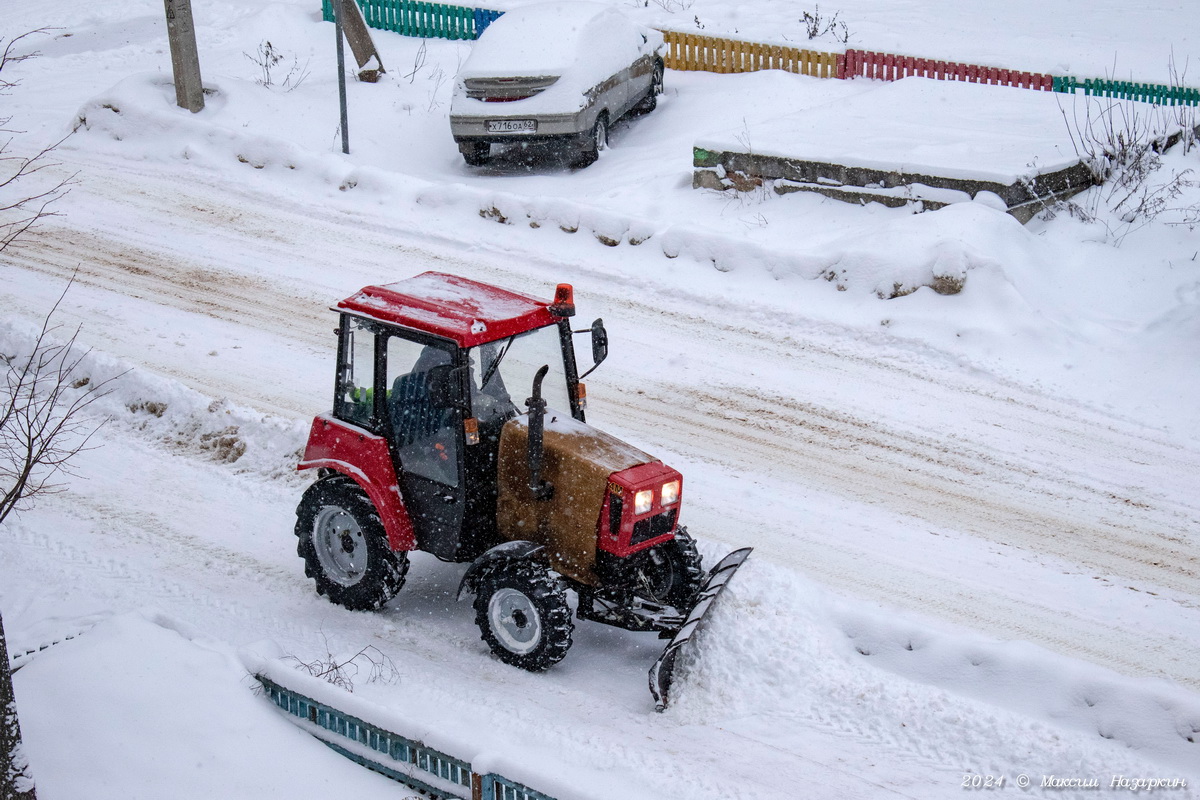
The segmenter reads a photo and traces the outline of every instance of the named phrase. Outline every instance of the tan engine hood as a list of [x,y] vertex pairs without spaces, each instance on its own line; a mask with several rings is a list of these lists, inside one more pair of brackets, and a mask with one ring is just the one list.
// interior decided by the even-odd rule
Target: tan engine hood
[[609,476],[615,472],[657,460],[644,452],[608,434],[571,418],[569,414],[547,410],[544,427],[544,457],[541,477],[554,485],[553,498],[547,501],[533,501],[529,487],[527,416],[523,415],[509,421],[502,429],[498,468],[499,476],[497,518],[500,535],[507,540],[527,540],[546,546],[553,567],[562,574],[585,584],[595,585],[597,581],[592,571],[596,550],[597,526]]

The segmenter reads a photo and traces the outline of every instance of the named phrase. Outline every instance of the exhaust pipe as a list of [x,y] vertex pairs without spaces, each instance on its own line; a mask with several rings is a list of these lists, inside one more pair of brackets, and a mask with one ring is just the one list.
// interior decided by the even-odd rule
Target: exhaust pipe
[[541,395],[541,384],[549,369],[547,364],[539,369],[534,378],[531,397],[527,399],[525,404],[528,410],[528,462],[530,473],[529,487],[534,500],[548,501],[553,495],[553,485],[541,479],[541,472],[544,454],[544,419],[547,403]]

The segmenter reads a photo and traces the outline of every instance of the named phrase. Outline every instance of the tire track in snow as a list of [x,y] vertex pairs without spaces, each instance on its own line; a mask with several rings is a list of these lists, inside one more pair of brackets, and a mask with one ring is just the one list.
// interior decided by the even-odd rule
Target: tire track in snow
[[[586,263],[561,267],[596,307],[614,309],[621,320],[659,319],[655,332],[671,350],[702,340],[723,356],[712,380],[673,379],[615,367],[593,379],[593,420],[611,419],[610,429],[631,431],[645,441],[717,465],[888,507],[900,515],[1136,582],[1147,590],[1164,587],[1192,606],[1200,599],[1193,533],[1200,515],[1181,487],[1187,475],[1200,474],[1200,457],[1164,435],[990,376],[959,372],[953,359],[939,363],[937,354],[913,362],[890,337],[850,333],[850,343],[797,315],[782,318],[763,311],[730,309],[708,298],[688,297],[675,309],[644,299],[645,289]],[[473,262],[466,253],[439,254],[436,237],[419,246],[370,218],[332,213],[320,217],[285,201],[267,214],[243,195],[208,187],[195,192],[140,191],[130,195],[122,181],[110,181],[111,200],[131,206],[131,213],[157,219],[164,204],[181,213],[175,223],[183,240],[218,224],[223,236],[236,235],[244,258],[230,266],[187,246],[171,248],[160,235],[63,226],[18,256],[19,266],[65,277],[82,260],[84,278],[98,287],[281,336],[328,360],[329,303],[348,285],[370,282],[390,256],[405,269],[460,267],[516,288],[530,283],[529,260],[551,270],[537,255],[512,266],[486,252]],[[933,582],[892,578],[888,565],[839,567],[838,542],[810,540],[803,551],[792,546],[790,533],[748,520],[740,532],[711,534],[732,544],[745,543],[745,530],[762,551],[834,585],[996,631],[1011,631],[1134,673],[1165,671],[1159,655],[1113,657],[1053,633],[1052,615],[1027,598],[995,603],[971,588],[970,578]],[[789,373],[833,375],[865,396],[902,394],[953,417],[927,421],[892,413],[870,401],[849,409],[828,399],[803,402],[786,396],[791,377],[770,375],[772,363]],[[257,405],[304,414],[312,404],[305,387],[262,386],[218,371],[199,373],[159,360],[150,366],[218,397],[235,386]],[[272,281],[260,264],[292,258],[306,264],[338,253],[334,246],[313,250],[312,244],[350,239],[361,253],[328,293],[315,281]],[[759,366],[754,388],[745,387],[745,366]],[[1156,489],[1144,479],[1175,475],[1175,482]],[[1195,672],[1171,668],[1174,676],[1195,682]],[[306,227],[303,237],[284,234],[298,224]],[[624,386],[642,386],[641,392],[619,391]],[[1127,642],[1128,632],[1108,633]]]

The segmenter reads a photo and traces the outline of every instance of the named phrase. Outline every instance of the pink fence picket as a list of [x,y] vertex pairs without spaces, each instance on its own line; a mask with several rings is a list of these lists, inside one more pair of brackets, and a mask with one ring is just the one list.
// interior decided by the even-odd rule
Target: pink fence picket
[[892,81],[907,77],[920,77],[932,79],[971,82],[1051,91],[1053,87],[1053,78],[1047,74],[1025,72],[963,63],[923,59],[907,56],[852,49],[846,49],[843,61],[839,62],[838,76],[846,79],[858,77]]

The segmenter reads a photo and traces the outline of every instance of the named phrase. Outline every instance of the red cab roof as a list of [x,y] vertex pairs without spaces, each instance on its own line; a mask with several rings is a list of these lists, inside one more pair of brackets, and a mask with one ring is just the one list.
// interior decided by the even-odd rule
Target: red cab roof
[[550,302],[533,298],[473,280],[440,272],[428,272],[390,284],[365,287],[352,296],[338,303],[338,309],[453,340],[461,347],[470,347],[555,323],[558,318],[549,310]]

